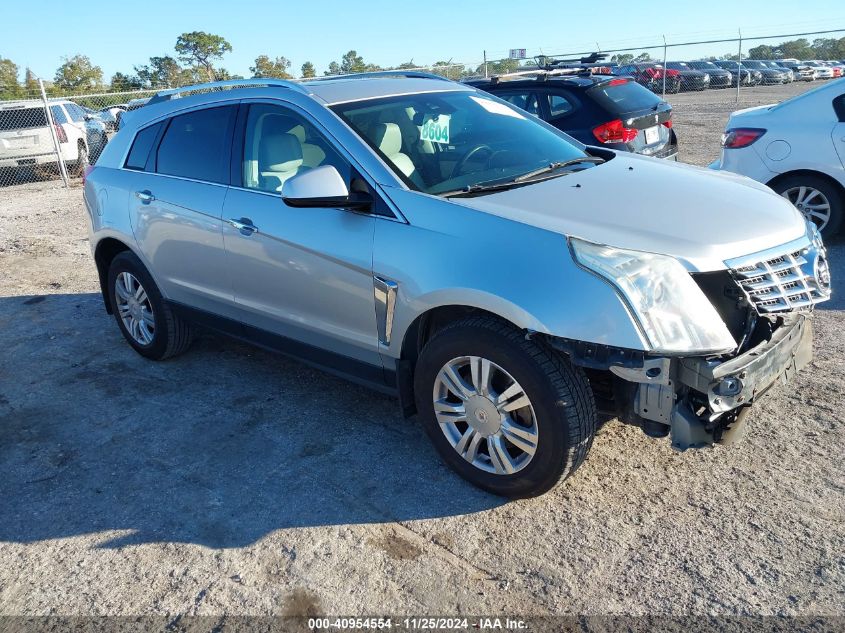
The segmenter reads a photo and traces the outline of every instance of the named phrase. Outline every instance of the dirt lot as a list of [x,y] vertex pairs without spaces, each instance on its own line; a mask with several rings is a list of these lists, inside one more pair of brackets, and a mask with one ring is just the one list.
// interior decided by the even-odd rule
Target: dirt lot
[[[484,614],[845,615],[845,474],[843,468],[845,381],[845,244],[831,245],[837,297],[817,312],[816,361],[790,388],[775,391],[757,408],[748,438],[741,445],[680,454],[613,420],[601,430],[587,463],[570,481],[538,499],[508,503],[474,489],[442,466],[419,426],[401,419],[396,402],[291,361],[220,338],[205,335],[186,356],[156,365],[131,351],[103,309],[88,248],[80,190],[44,183],[0,189],[0,614]],[[713,92],[673,97],[684,159],[703,165],[714,159],[733,94]],[[771,102],[804,87],[761,88],[759,103]]]

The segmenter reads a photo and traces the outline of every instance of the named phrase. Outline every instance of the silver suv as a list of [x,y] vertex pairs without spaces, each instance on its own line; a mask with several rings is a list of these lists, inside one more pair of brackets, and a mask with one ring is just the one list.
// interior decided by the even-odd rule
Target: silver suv
[[774,382],[806,364],[811,356],[810,308],[830,296],[830,277],[820,237],[789,202],[749,179],[585,145],[492,95],[438,77],[415,73],[374,74],[301,83],[267,80],[225,82],[170,91],[123,118],[124,127],[106,148],[83,188],[105,306],[134,350],[157,361],[187,350],[196,326],[209,327],[295,356],[398,396],[405,415],[416,414],[445,461],[467,480],[503,496],[527,496],[542,493],[573,472],[586,459],[600,414],[619,417],[680,450],[734,441],[742,434],[750,407]]

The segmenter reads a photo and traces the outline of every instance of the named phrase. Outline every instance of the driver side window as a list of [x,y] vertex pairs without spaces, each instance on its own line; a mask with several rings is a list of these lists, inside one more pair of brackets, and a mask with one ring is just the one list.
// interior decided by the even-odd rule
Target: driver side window
[[325,137],[314,125],[298,114],[284,107],[268,104],[254,104],[249,107],[245,130],[242,170],[243,187],[267,192],[280,193],[285,182],[294,176],[314,168],[326,165],[334,166],[348,185],[351,179],[351,166],[333,147]]

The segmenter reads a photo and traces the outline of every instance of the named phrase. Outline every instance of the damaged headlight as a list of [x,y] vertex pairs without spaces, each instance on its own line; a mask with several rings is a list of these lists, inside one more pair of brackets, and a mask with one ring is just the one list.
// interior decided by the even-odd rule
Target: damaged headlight
[[570,238],[570,243],[575,259],[584,267],[609,281],[625,299],[653,351],[669,353],[689,352],[698,354],[733,350],[737,345],[721,317],[680,262],[669,256],[622,249]]

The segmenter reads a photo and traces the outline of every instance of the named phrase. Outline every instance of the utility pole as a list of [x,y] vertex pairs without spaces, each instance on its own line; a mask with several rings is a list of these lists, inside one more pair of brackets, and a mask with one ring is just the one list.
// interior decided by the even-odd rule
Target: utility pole
[[663,35],[664,45],[663,70],[663,80],[662,95],[662,99],[665,100],[666,96],[666,88],[667,68],[666,66],[667,62],[667,51],[668,47],[665,35]]
[[739,29],[739,46],[738,51],[737,82],[736,103],[738,104],[740,100],[740,86],[742,79],[742,69],[741,65],[742,55],[742,40],[741,29]]
[[483,60],[485,78],[489,77],[488,76],[488,70],[487,59],[486,50],[484,50],[483,53]]

